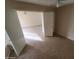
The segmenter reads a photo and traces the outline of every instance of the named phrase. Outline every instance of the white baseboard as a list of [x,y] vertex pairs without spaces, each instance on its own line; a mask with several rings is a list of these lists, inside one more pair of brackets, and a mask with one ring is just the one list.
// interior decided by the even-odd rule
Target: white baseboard
[[69,37],[63,34],[64,33],[54,32],[64,37],[73,41],[75,41],[73,39],[75,38],[72,39]]

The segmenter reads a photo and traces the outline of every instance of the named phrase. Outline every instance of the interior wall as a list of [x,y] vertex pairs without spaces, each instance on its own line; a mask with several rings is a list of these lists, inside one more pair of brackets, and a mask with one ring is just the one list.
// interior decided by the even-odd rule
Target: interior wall
[[15,8],[18,10],[23,10],[27,11],[25,10],[30,11],[54,11],[56,7],[54,6],[44,6],[36,4],[31,3],[23,2],[16,1]]
[[6,8],[5,12],[6,10],[5,17],[5,28],[8,34],[13,45],[11,46],[13,47],[15,52],[16,52],[17,55],[19,55],[21,51],[24,47],[26,43],[24,39],[23,33],[20,25],[18,17],[16,11],[13,7],[13,3],[16,1],[12,0],[6,0],[6,5],[4,6],[6,6],[5,10]]
[[38,12],[26,11],[17,11],[17,14],[19,19],[22,26],[23,27],[27,27],[40,26],[41,25],[42,27],[42,12]]
[[74,40],[74,5],[72,4],[70,5],[64,6],[57,9],[56,10],[56,14],[55,19],[56,17],[55,26],[55,32],[59,34],[68,38],[69,39]]
[[[8,45],[11,45],[10,39],[6,31],[5,32],[5,57],[7,57],[9,56],[10,52],[10,47],[9,49]],[[9,58],[7,58],[7,59],[8,59]]]
[[5,48],[7,45],[11,45],[9,36],[8,35],[6,31],[5,32]]

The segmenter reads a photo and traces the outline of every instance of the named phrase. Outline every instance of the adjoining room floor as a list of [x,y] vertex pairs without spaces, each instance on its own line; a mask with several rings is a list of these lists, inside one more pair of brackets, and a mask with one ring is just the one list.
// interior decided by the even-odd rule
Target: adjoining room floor
[[41,41],[43,36],[42,27],[42,25],[38,25],[40,26],[27,27],[22,28],[24,36],[26,39],[26,40],[30,39],[31,40],[36,40]]

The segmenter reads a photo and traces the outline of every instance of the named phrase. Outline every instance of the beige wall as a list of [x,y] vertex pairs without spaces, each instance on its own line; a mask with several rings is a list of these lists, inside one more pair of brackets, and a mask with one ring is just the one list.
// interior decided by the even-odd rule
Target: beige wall
[[44,6],[36,4],[24,2],[16,2],[15,7],[17,10],[21,10],[34,11],[54,11],[56,7],[54,6]]
[[6,9],[5,22],[5,28],[8,34],[13,45],[11,46],[13,47],[15,52],[16,52],[17,55],[19,55],[21,51],[24,47],[24,46],[26,43],[24,39],[23,33],[20,25],[18,17],[16,11],[13,7],[13,3],[12,5],[13,2],[15,1],[13,0],[12,1],[11,3],[11,0],[10,0],[6,0]]
[[74,40],[74,8],[73,4],[65,6],[64,6],[57,9],[56,10],[56,15],[55,19],[56,17],[55,26],[55,32],[59,34],[68,38],[69,39]]
[[29,11],[25,11],[27,13],[25,14],[24,15],[24,11],[18,11],[17,10],[18,17],[23,28],[24,27],[29,27],[42,25],[42,12],[36,12],[32,11],[34,12]]

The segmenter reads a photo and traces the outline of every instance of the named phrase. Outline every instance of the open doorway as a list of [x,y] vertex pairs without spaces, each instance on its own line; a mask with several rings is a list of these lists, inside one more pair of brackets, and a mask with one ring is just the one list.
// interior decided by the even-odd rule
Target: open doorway
[[43,12],[31,11],[21,11],[17,10],[17,13],[21,26],[25,39],[27,40],[31,39],[29,40],[34,40],[43,41],[42,38],[44,35],[44,27],[42,26],[44,26],[43,22],[44,24],[43,19]]

